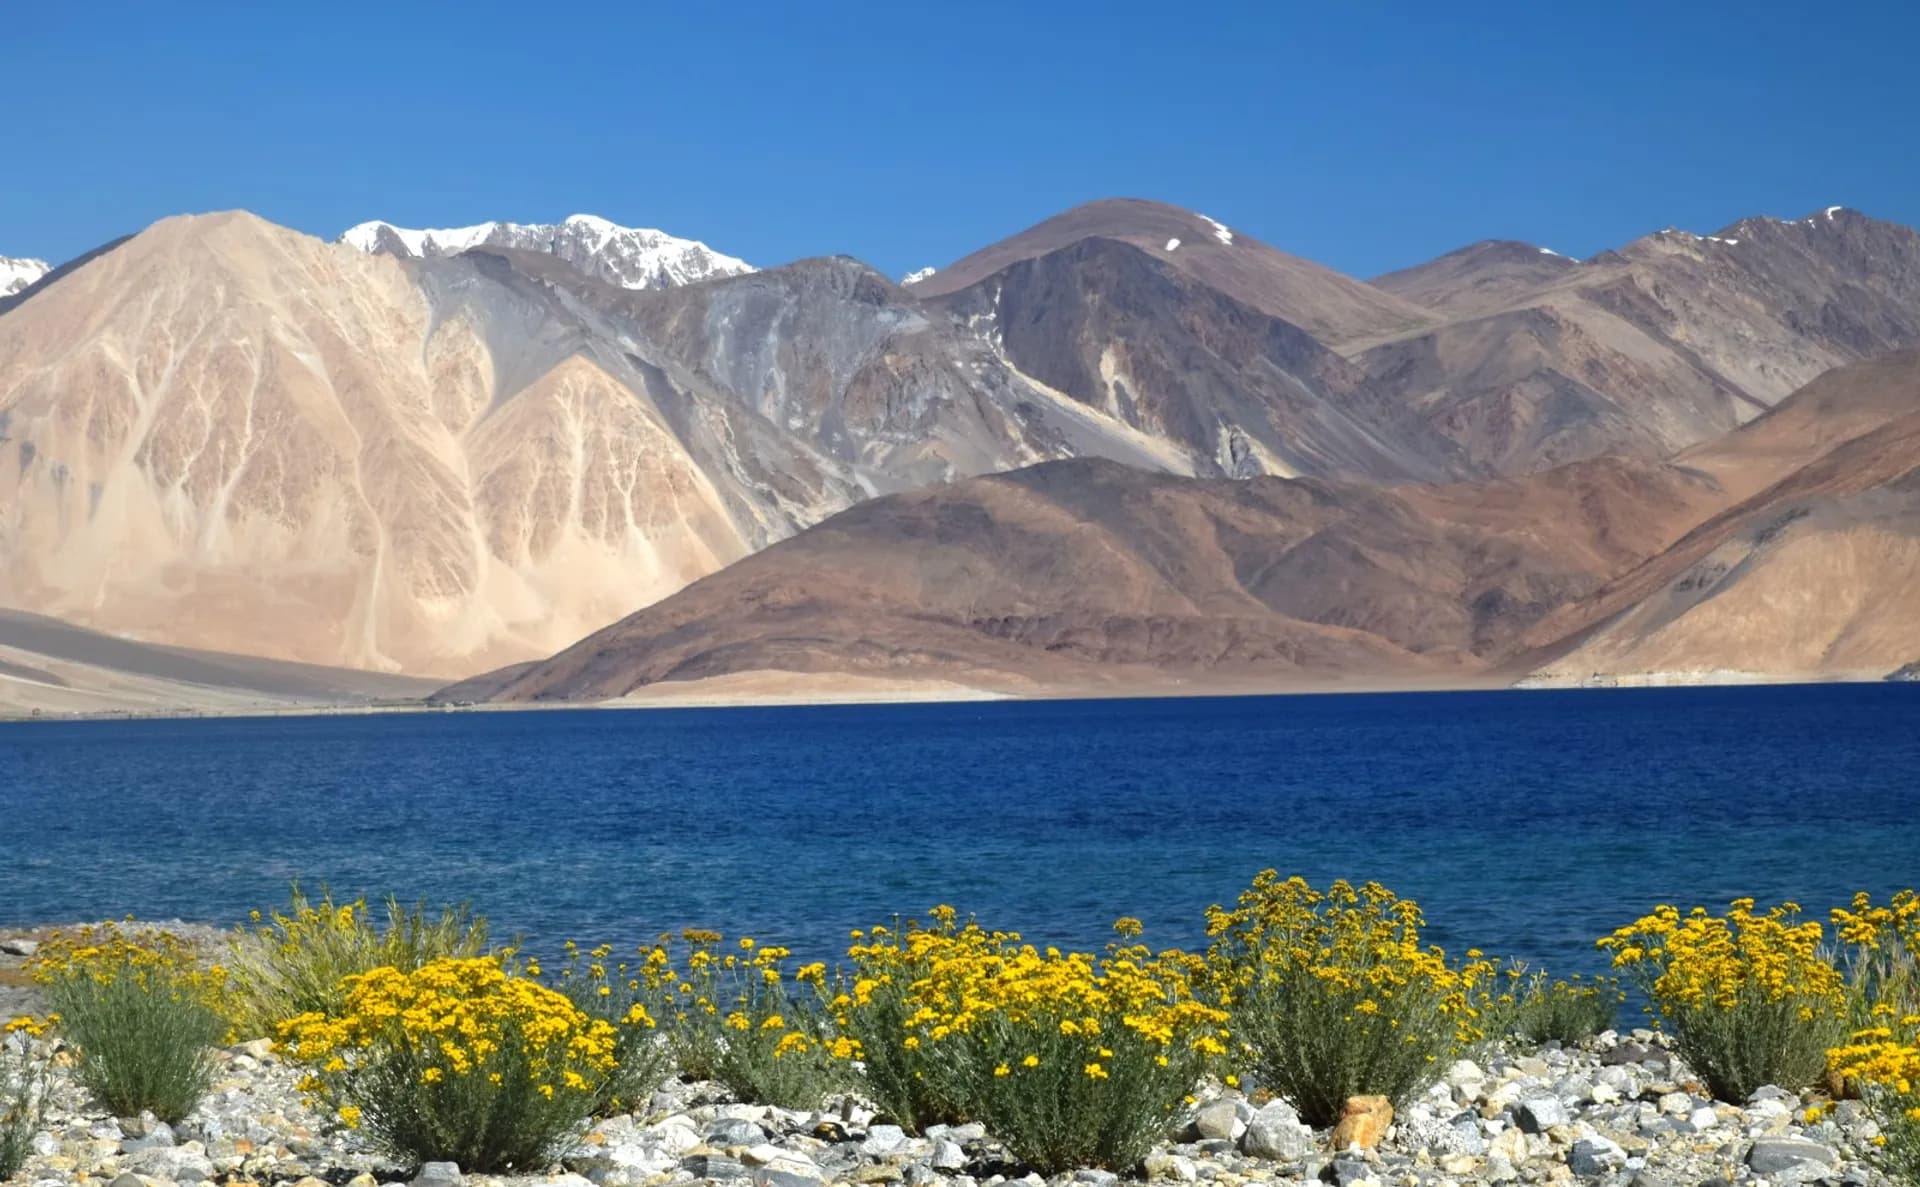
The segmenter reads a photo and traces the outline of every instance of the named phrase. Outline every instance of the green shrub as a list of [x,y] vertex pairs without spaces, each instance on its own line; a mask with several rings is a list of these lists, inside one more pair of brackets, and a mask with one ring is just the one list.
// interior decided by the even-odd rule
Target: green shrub
[[[722,951],[723,937],[715,932],[689,928],[680,935],[685,951],[676,961],[675,944],[666,936],[648,952],[635,978],[635,993],[657,1020],[674,1064],[686,1078],[719,1080],[741,1101],[801,1109],[814,1107],[845,1080],[842,1066],[833,1056],[819,1013],[806,998],[792,994],[783,966],[789,950],[741,937],[730,951]],[[815,964],[802,971],[807,980],[823,976],[823,967]]]
[[1538,1044],[1552,1041],[1567,1045],[1580,1042],[1613,1027],[1619,1003],[1624,999],[1616,980],[1607,978],[1584,982],[1578,975],[1569,980],[1553,980],[1540,972],[1527,982],[1513,1010],[1509,1029],[1527,1042]]
[[51,939],[35,957],[34,975],[60,1019],[60,1030],[75,1051],[75,1078],[114,1114],[128,1117],[147,1110],[167,1123],[182,1120],[209,1088],[214,1068],[210,1049],[228,1029],[218,1009],[221,977],[218,968],[203,968],[191,948],[169,933],[107,928]]
[[34,1047],[35,1040],[47,1033],[48,1022],[30,1017],[19,1017],[0,1029],[0,1182],[11,1179],[22,1167],[31,1151],[31,1140],[41,1125],[47,1088],[47,1062]]
[[345,1124],[363,1129],[378,1149],[413,1166],[428,1161],[455,1161],[468,1170],[490,1173],[538,1171],[548,1166],[578,1125],[591,1116],[614,1069],[615,1027],[582,1014],[565,996],[526,977],[510,975],[492,958],[438,959],[408,973],[385,967],[345,978],[336,1014],[307,1013],[281,1025],[282,1048],[312,1071],[301,1087],[335,1110]]
[[292,886],[288,910],[265,917],[255,911],[254,926],[234,937],[227,965],[227,1007],[236,1031],[244,1037],[271,1036],[283,1021],[309,1012],[330,1013],[340,1008],[340,986],[346,977],[384,966],[410,972],[435,959],[479,957],[488,951],[488,923],[464,905],[431,913],[421,904],[408,909],[391,896],[383,902],[383,923],[376,925],[364,900],[341,904],[323,889],[319,900],[310,899],[296,883]]
[[1421,945],[1419,907],[1372,882],[1357,888],[1341,880],[1319,893],[1298,877],[1283,881],[1272,869],[1261,873],[1230,910],[1217,906],[1209,910],[1210,966],[1220,993],[1231,1003],[1232,1029],[1264,1086],[1290,1099],[1305,1120],[1320,1127],[1337,1123],[1347,1098],[1380,1094],[1399,1107],[1435,1079],[1446,1063],[1484,1039],[1480,1014],[1493,1003],[1494,966],[1470,950],[1464,963],[1450,963],[1441,948]]
[[1683,917],[1675,907],[1665,905],[1597,942],[1644,990],[1657,1023],[1672,1030],[1678,1054],[1720,1100],[1739,1103],[1765,1084],[1795,1091],[1817,1084],[1828,1067],[1827,1051],[1847,1035],[1852,998],[1841,974],[1827,955],[1819,922],[1803,920],[1791,902],[1756,915],[1753,899],[1739,899],[1722,918],[1697,907]]
[[[860,1057],[866,1091],[903,1125],[967,1119],[981,1121],[1019,1160],[1047,1175],[1089,1166],[1131,1171],[1151,1148],[1211,1060],[1224,1053],[1224,1012],[1197,1001],[1190,986],[1197,961],[1176,951],[1152,955],[1143,944],[1115,943],[1104,956],[1034,949],[1013,933],[987,932],[972,921],[960,926],[951,907],[935,908],[932,926],[881,927],[857,937],[848,954],[854,966],[830,999],[845,1055]],[[1138,935],[1138,921],[1127,919],[1115,925],[1125,939]]]

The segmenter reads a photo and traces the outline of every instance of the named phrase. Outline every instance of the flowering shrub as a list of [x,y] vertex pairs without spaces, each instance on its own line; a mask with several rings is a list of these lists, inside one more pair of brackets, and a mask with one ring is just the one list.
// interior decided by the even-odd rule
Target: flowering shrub
[[[742,937],[726,952],[721,934],[692,928],[680,935],[685,951],[682,964],[676,969],[672,941],[666,937],[646,953],[637,978],[664,1029],[667,1045],[684,1076],[722,1081],[740,1100],[792,1108],[813,1108],[842,1077],[815,1010],[791,991],[784,965],[790,950]],[[793,980],[817,980],[825,971],[815,964]]]
[[56,1019],[21,1016],[0,1027],[0,1183],[9,1180],[20,1170],[31,1150],[31,1141],[40,1124],[47,1094],[47,1061],[33,1044],[48,1033]]
[[1827,1066],[1826,1052],[1846,1034],[1849,999],[1843,976],[1823,951],[1823,930],[1819,922],[1801,919],[1797,904],[1787,903],[1756,915],[1752,898],[1735,899],[1724,918],[1697,907],[1685,916],[1667,904],[1597,942],[1612,953],[1614,966],[1627,972],[1649,997],[1649,1012],[1673,1031],[1677,1052],[1720,1099],[1739,1103],[1764,1084],[1797,1090],[1816,1083]]
[[1531,1043],[1557,1042],[1567,1044],[1578,1042],[1613,1027],[1618,1006],[1625,998],[1616,979],[1608,977],[1585,982],[1578,974],[1568,980],[1554,980],[1540,972],[1527,981],[1514,1006],[1510,1032]]
[[1873,1009],[1869,1025],[1854,1033],[1850,1041],[1829,1051],[1833,1071],[1858,1083],[1881,1128],[1880,1160],[1887,1173],[1898,1182],[1920,1184],[1920,1012],[1903,1012],[1884,1002]]
[[243,1036],[271,1036],[282,1021],[310,1012],[333,1013],[340,1009],[343,978],[384,966],[408,972],[440,957],[479,957],[488,951],[488,924],[465,907],[443,908],[433,916],[422,905],[408,909],[390,896],[383,905],[384,926],[375,926],[365,900],[337,904],[325,889],[318,900],[310,899],[295,883],[288,910],[266,916],[253,912],[254,928],[242,930],[232,941],[228,964],[228,1009],[237,1032]]
[[344,978],[339,1013],[308,1012],[281,1024],[283,1050],[312,1071],[302,1087],[336,1110],[344,1124],[363,1128],[383,1151],[413,1163],[446,1160],[486,1173],[543,1169],[570,1130],[590,1116],[615,1065],[616,1027],[583,1014],[567,997],[526,977],[511,976],[493,958],[442,958],[409,972],[384,967]]
[[[641,978],[642,971],[622,962],[609,969],[612,947],[603,944],[584,953],[570,940],[552,985],[588,1017],[609,1024],[615,1034],[614,1068],[603,1084],[596,1112],[610,1107],[643,1103],[667,1076],[671,1058],[650,1007],[659,998],[655,988]],[[543,975],[538,962],[529,961],[525,973],[536,978]]]
[[1441,948],[1421,944],[1422,917],[1417,905],[1372,882],[1359,887],[1338,880],[1321,893],[1297,877],[1284,880],[1271,870],[1261,872],[1231,910],[1216,905],[1208,910],[1209,962],[1221,998],[1230,1003],[1234,1028],[1263,1084],[1290,1099],[1307,1122],[1324,1127],[1338,1122],[1346,1099],[1358,1095],[1384,1095],[1398,1107],[1437,1077],[1440,1064],[1485,1038],[1480,1015],[1494,1003],[1495,966],[1470,949],[1464,962],[1451,964]]
[[123,1117],[149,1110],[162,1121],[175,1122],[185,1116],[205,1093],[213,1078],[210,1048],[228,1029],[218,1009],[224,987],[224,971],[217,965],[203,967],[195,951],[173,933],[106,926],[53,936],[43,944],[29,968],[58,1015],[61,1032],[75,1050],[75,1076],[106,1108]]
[[1920,896],[1910,889],[1897,892],[1886,906],[1875,906],[1867,894],[1856,895],[1850,907],[1832,911],[1835,933],[1849,949],[1857,1028],[1849,1042],[1828,1052],[1832,1072],[1858,1085],[1881,1130],[1880,1163],[1892,1179],[1909,1184],[1920,1184],[1920,967]]
[[[1115,943],[1104,957],[1037,949],[1013,933],[987,932],[972,921],[959,925],[952,907],[939,907],[930,927],[913,924],[858,934],[848,952],[853,968],[830,999],[842,1055],[861,1058],[868,1092],[896,1119],[920,1128],[936,1120],[978,1119],[1019,1158],[1047,1175],[1086,1165],[1128,1170],[1143,1157],[1211,1059],[1225,1053],[1225,1012],[1197,1001],[1192,989],[1195,960],[1173,951],[1154,956],[1142,943]],[[1117,924],[1124,940],[1139,935],[1137,920]]]

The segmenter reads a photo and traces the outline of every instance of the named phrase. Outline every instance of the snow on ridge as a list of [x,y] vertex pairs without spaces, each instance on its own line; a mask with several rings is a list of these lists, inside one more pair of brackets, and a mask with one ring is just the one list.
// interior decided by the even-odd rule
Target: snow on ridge
[[1224,245],[1232,245],[1234,237],[1232,231],[1223,224],[1212,218],[1203,214],[1196,215],[1204,222],[1209,224],[1217,241]]
[[624,227],[592,214],[575,214],[556,224],[522,224],[495,221],[458,228],[409,229],[376,220],[356,225],[341,236],[339,242],[371,254],[385,251],[412,257],[449,256],[486,245],[544,252],[562,259],[601,280],[630,289],[654,289],[674,287],[714,277],[739,275],[756,270],[745,261],[719,253],[700,241],[679,238],[657,229]]
[[1177,237],[1168,239],[1164,250],[1171,252],[1175,250],[1180,246],[1181,240]]
[[936,267],[928,266],[907,273],[902,279],[900,283],[904,286],[912,285],[928,279],[937,273]]
[[40,259],[0,257],[0,297],[9,296],[22,292],[51,271],[50,265]]

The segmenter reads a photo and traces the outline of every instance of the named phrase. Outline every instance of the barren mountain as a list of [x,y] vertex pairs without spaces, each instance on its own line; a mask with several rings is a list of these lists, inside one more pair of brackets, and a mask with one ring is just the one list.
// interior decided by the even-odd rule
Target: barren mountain
[[1703,471],[1718,473],[1756,492],[1698,526],[1678,543],[1595,593],[1558,611],[1526,632],[1513,666],[1538,669],[1550,681],[1683,679],[1733,674],[1879,676],[1920,652],[1920,353],[1907,352],[1826,375],[1751,425],[1681,459]]
[[1440,320],[1431,311],[1307,260],[1291,256],[1205,216],[1157,202],[1134,199],[1109,199],[1080,205],[913,281],[912,290],[922,297],[943,296],[973,286],[1019,262],[1054,253],[1087,240],[1105,239],[1130,244],[1168,265],[1191,280],[1214,289],[1242,305],[1297,326],[1329,346],[1338,347],[1351,339],[1407,332]]
[[388,670],[456,675],[551,651],[734,560],[871,494],[1082,454],[1186,472],[1206,461],[1185,447],[1020,377],[990,345],[855,261],[834,258],[650,293],[594,281],[551,253],[479,246],[457,256],[399,259],[323,243],[241,214],[172,219],[62,269],[0,310],[0,603],[153,642]]
[[1751,217],[1708,237],[1670,229],[1574,265],[1527,252],[1525,245],[1483,244],[1377,281],[1378,287],[1450,315],[1444,324],[1349,341],[1343,350],[1463,449],[1471,465],[1512,474],[1607,452],[1656,458],[1710,439],[1754,417],[1833,366],[1920,343],[1920,233],[1835,206],[1795,221]]
[[413,258],[456,255],[479,246],[543,252],[560,258],[583,273],[627,289],[660,289],[754,271],[747,262],[716,252],[701,242],[678,238],[656,229],[623,227],[592,215],[574,215],[558,224],[525,225],[506,222],[490,222],[462,228],[414,230],[376,221],[359,224],[343,234],[339,241],[364,251]]
[[444,691],[444,699],[585,700],[629,696],[653,684],[768,671],[927,679],[998,689],[1090,687],[1119,678],[1257,679],[1272,684],[1340,678],[1460,678],[1545,612],[1591,589],[1667,543],[1721,500],[1712,480],[1648,463],[1599,461],[1519,481],[1394,490],[1318,480],[1199,480],[1152,474],[1105,462],[1075,460],[869,501],[749,558],[540,662]]
[[[1364,373],[1295,325],[1236,298],[1198,277],[1227,273],[1181,267],[1176,253],[1159,252],[1123,239],[1091,236],[1046,253],[1018,259],[967,287],[934,299],[1028,378],[1152,435],[1176,443],[1200,461],[1195,473],[1229,477],[1323,475],[1381,479],[1442,477],[1457,470],[1453,445],[1374,386]],[[1210,244],[1215,251],[1257,250],[1236,240]]]

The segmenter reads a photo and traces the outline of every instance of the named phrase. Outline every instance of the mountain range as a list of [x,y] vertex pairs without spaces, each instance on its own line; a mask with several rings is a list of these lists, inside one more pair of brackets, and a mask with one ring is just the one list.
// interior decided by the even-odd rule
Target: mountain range
[[446,698],[592,699],[764,673],[1014,691],[1367,683],[1873,675],[1920,658],[1920,614],[1909,608],[1920,396],[1920,234],[1837,206],[1798,220],[1747,218],[1711,236],[1664,231],[1582,261],[1511,240],[1484,243],[1366,282],[1285,253],[1209,217],[1156,203],[1116,199],[1081,206],[900,285],[846,256],[757,269],[697,242],[590,218],[425,231],[364,222],[329,244],[240,212],[166,219],[0,296],[0,607],[139,645],[460,682]]

